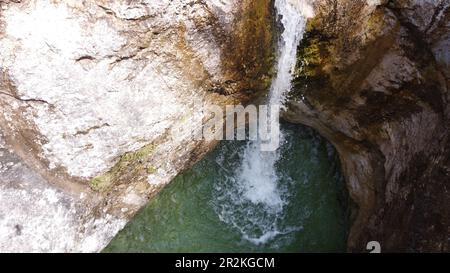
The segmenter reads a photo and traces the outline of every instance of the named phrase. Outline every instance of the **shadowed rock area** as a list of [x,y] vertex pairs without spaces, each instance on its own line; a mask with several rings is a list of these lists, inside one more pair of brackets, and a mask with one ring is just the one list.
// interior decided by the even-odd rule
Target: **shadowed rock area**
[[383,251],[415,251],[422,252],[449,251],[450,213],[448,205],[450,201],[450,156],[449,127],[450,123],[449,86],[449,36],[450,10],[448,1],[349,1],[321,0],[315,2],[317,16],[309,21],[307,33],[298,51],[298,71],[288,110],[284,115],[285,120],[306,124],[316,129],[333,143],[339,152],[348,188],[354,207],[352,215],[353,225],[348,242],[349,251],[364,252],[367,242],[374,240],[381,243]]

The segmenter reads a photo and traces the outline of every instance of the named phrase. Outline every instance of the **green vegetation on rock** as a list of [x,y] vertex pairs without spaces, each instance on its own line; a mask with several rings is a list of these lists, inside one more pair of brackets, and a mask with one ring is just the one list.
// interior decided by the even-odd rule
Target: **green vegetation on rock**
[[148,144],[136,151],[126,153],[120,157],[119,161],[107,172],[96,177],[91,180],[89,184],[92,189],[96,191],[103,192],[107,191],[119,180],[121,176],[127,174],[127,175],[131,174],[134,176],[140,174],[143,169],[146,174],[151,174],[157,171],[156,167],[149,165],[147,161],[154,151],[156,145]]

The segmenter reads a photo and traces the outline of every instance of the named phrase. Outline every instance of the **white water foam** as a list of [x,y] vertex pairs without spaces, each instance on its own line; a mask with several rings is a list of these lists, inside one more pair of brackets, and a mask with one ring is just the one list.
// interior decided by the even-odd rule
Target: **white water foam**
[[[280,157],[279,149],[274,152],[262,152],[260,147],[262,143],[258,141],[252,141],[245,147],[241,164],[221,187],[215,191],[219,193],[217,197],[219,204],[216,210],[221,220],[240,231],[242,238],[257,245],[266,243],[279,235],[295,231],[302,227],[289,227],[279,228],[279,223],[283,217],[283,210],[289,198],[289,194],[285,186],[280,185],[276,168],[276,164]],[[307,0],[276,0],[275,5],[278,17],[283,25],[283,29],[278,46],[277,74],[272,83],[269,95],[268,104],[282,106],[285,101],[285,96],[291,88],[292,76],[296,63],[296,51],[305,29],[307,18],[312,15],[312,9]],[[285,141],[281,133],[280,142]]]

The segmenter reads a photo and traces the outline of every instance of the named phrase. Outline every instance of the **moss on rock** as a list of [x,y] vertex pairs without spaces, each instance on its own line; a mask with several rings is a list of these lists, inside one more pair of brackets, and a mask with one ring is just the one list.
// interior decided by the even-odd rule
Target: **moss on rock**
[[314,19],[308,20],[306,31],[297,51],[297,63],[293,83],[293,87],[289,95],[290,99],[297,100],[303,98],[311,90],[319,90],[329,85],[329,76],[324,70],[329,62],[331,38],[329,37],[318,28],[318,21]]
[[91,180],[89,184],[92,189],[96,191],[103,192],[107,191],[123,178],[126,176],[128,178],[132,177],[136,177],[140,174],[144,172],[148,174],[154,173],[157,169],[149,164],[148,162],[156,147],[152,144],[148,144],[136,151],[126,153],[120,157],[119,161],[107,172],[96,177]]

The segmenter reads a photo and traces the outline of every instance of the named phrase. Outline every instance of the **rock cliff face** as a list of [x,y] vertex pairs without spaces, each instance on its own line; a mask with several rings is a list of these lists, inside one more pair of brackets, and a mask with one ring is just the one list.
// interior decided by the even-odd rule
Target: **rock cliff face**
[[190,140],[187,133],[206,117],[204,110],[207,105],[244,102],[268,87],[273,59],[273,9],[269,0],[249,1],[192,0],[126,1],[91,0],[81,1],[0,0],[0,251],[99,251],[140,207],[179,172],[197,160],[216,144]]
[[[216,144],[193,140],[186,134],[207,118],[204,110],[208,105],[245,102],[267,89],[273,64],[274,20],[271,0],[143,0],[88,0],[84,1],[0,0],[0,251],[100,251],[135,212],[175,176],[209,151]],[[450,151],[449,128],[450,3],[446,0],[315,0],[316,17],[309,21],[307,33],[299,50],[299,66],[288,109],[283,115],[286,120],[306,124],[316,129],[333,143],[339,152],[351,199],[353,224],[349,238],[349,251],[364,251],[367,241],[380,241],[384,251],[449,251],[450,217]]]
[[317,0],[315,4],[317,16],[308,23],[308,31],[299,50],[299,62],[295,87],[291,95],[289,109],[283,116],[287,120],[306,124],[316,129],[333,143],[339,152],[351,199],[354,204],[351,217],[353,221],[348,243],[349,251],[364,252],[367,242],[374,240],[381,242],[383,251],[449,251],[450,217],[450,146],[449,137],[450,123],[449,84],[450,2],[445,0],[414,1]]

